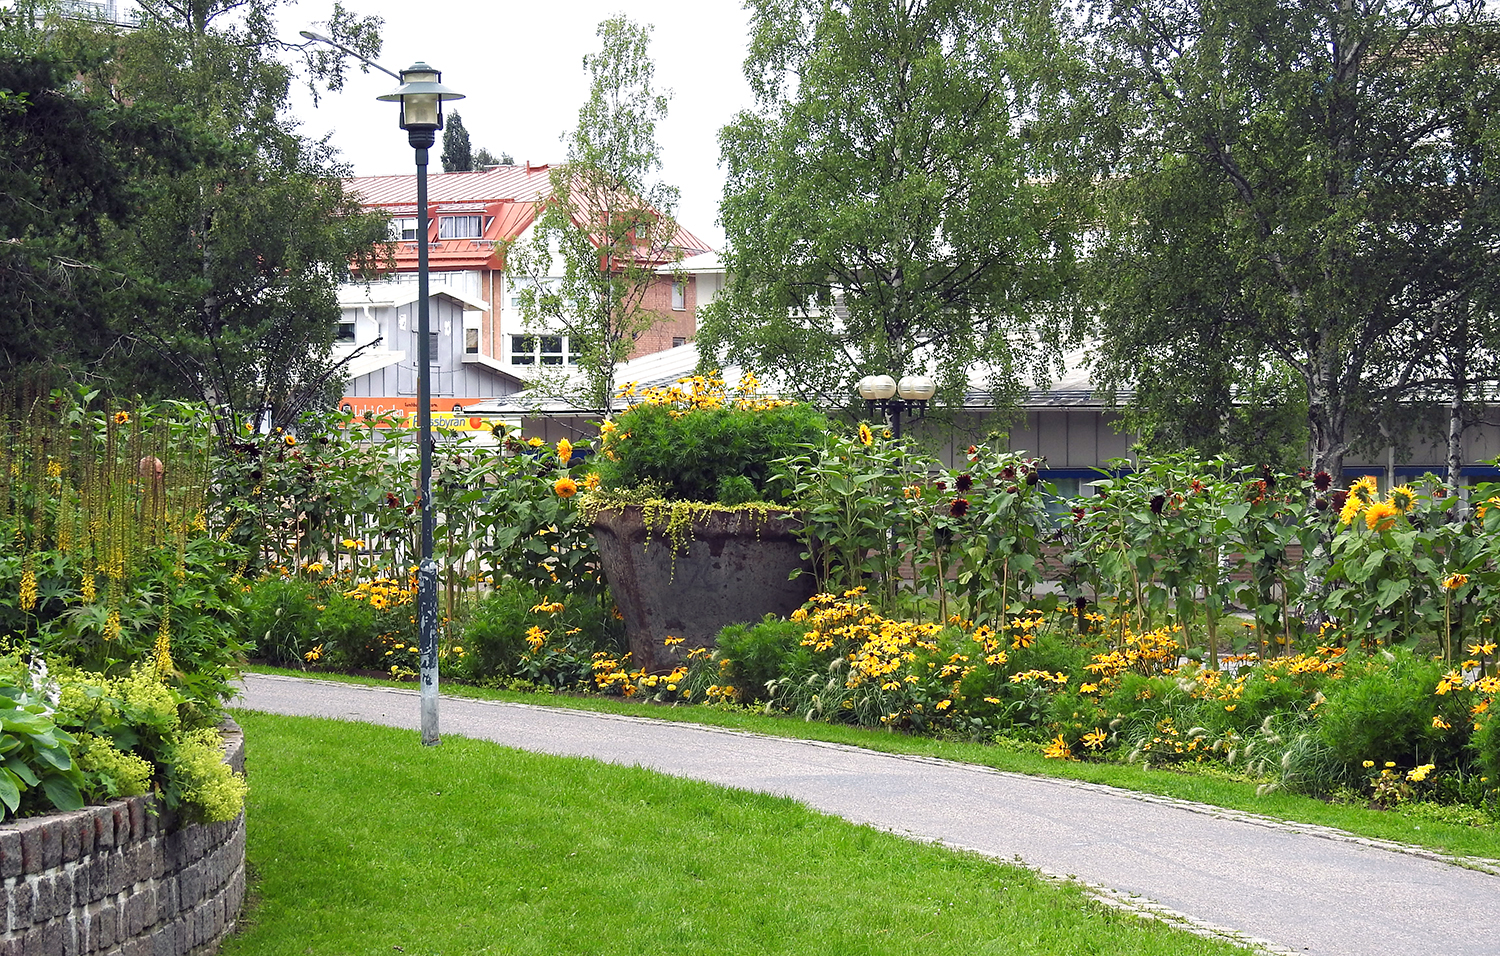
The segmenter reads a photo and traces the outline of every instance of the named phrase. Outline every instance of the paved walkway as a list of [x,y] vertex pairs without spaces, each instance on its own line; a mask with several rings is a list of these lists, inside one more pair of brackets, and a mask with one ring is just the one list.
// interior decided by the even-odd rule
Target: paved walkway
[[[1098,786],[1006,773],[928,758],[881,754],[835,744],[795,741],[670,722],[446,697],[440,700],[441,731],[537,752],[591,758],[734,787],[789,796],[821,811],[893,832],[1023,863],[1050,876],[1075,878],[1097,889],[1104,898],[1182,919],[1201,929],[1256,943],[1273,952],[1344,956],[1495,956],[1500,953],[1500,875],[1456,865],[1430,853],[1383,845],[1332,831]],[[259,711],[362,721],[416,730],[420,724],[417,692],[251,674],[236,705]]]

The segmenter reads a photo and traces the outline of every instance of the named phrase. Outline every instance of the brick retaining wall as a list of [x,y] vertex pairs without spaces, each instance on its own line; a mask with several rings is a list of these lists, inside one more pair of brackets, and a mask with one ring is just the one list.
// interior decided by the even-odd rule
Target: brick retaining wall
[[[214,952],[234,928],[245,894],[245,815],[224,823],[173,827],[170,812],[156,810],[155,797],[138,796],[66,813],[16,820],[0,826],[0,956],[205,956]],[[245,744],[238,726],[229,725],[225,733],[226,762],[243,773]]]

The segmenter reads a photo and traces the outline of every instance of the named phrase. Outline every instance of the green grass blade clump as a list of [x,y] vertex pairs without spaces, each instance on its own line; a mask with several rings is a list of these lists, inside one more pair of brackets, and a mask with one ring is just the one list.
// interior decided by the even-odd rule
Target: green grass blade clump
[[639,954],[874,954],[1031,953],[1222,954],[1241,950],[1094,904],[1074,888],[1054,886],[1015,866],[906,840],[819,814],[788,799],[730,790],[644,770],[531,754],[449,735],[439,748],[420,748],[411,733],[357,724],[242,713],[251,782],[249,858],[258,882],[244,932],[223,949],[226,956],[274,954]]

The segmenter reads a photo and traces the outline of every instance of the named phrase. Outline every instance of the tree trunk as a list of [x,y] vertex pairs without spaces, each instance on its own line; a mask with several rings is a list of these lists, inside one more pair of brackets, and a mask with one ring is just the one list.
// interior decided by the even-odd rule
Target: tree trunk
[[1462,306],[1459,311],[1459,323],[1458,334],[1450,346],[1449,357],[1453,380],[1452,393],[1450,397],[1447,448],[1447,481],[1450,488],[1462,498],[1465,494],[1461,473],[1463,458],[1462,442],[1464,429],[1463,409],[1467,383],[1467,353],[1465,348],[1468,338],[1468,309]]

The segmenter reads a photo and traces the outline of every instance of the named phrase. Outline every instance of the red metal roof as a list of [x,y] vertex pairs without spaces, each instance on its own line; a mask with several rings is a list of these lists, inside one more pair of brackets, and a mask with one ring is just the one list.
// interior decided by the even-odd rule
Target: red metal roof
[[[429,215],[434,216],[431,235],[436,235],[438,217],[443,215],[478,214],[484,216],[480,238],[435,240],[429,246],[430,267],[436,269],[502,268],[496,245],[516,238],[530,226],[550,190],[549,165],[520,165],[492,167],[486,171],[428,174]],[[406,175],[358,177],[346,181],[367,207],[376,207],[393,216],[416,216],[416,173]],[[679,225],[677,244],[687,257],[712,250],[709,245]],[[416,242],[398,242],[394,253],[399,271],[416,268]]]
[[[550,191],[549,165],[528,165],[498,166],[479,172],[431,173],[428,178],[428,198],[430,203],[460,202],[465,203],[487,203],[501,201],[535,202]],[[347,181],[366,206],[404,205],[414,209],[416,201],[416,174],[356,177]]]

